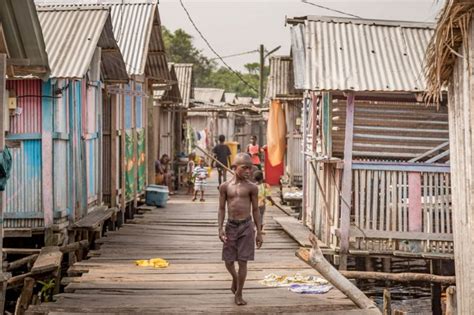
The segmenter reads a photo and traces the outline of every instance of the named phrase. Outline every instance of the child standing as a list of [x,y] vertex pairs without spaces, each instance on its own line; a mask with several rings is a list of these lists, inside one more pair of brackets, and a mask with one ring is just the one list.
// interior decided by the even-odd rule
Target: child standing
[[204,160],[200,159],[198,164],[199,165],[194,168],[193,175],[194,180],[195,178],[194,187],[194,197],[191,201],[196,201],[198,192],[202,193],[201,194],[200,201],[204,203],[204,191],[206,183],[207,174],[208,174],[207,170],[204,166]]
[[258,187],[258,206],[260,213],[262,234],[265,234],[264,229],[264,212],[265,214],[267,199],[272,205],[275,204],[271,196],[271,193],[270,186],[264,182],[263,174],[262,171],[258,170],[254,172],[254,180]]

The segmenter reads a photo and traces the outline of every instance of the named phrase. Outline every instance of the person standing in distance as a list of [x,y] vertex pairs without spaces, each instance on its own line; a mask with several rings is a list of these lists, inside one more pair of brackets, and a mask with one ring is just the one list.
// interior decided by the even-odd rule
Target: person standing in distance
[[[219,143],[214,147],[212,151],[216,159],[222,164],[228,168],[230,164],[230,160],[231,152],[229,148],[225,143],[225,136],[223,135],[219,135]],[[218,163],[216,163],[215,162],[218,173],[218,180],[219,186],[224,182],[227,180],[227,171],[223,166]]]

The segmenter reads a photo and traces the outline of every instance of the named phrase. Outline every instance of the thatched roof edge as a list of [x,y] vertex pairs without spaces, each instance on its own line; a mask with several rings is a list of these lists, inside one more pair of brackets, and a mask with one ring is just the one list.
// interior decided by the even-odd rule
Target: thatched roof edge
[[440,103],[443,87],[446,87],[452,78],[456,58],[466,58],[469,56],[463,56],[457,52],[461,45],[467,45],[468,37],[468,29],[472,17],[474,13],[474,3],[472,0],[468,1],[464,0],[447,0],[447,1],[438,18],[438,22],[433,36],[427,49],[425,64],[425,74],[427,85],[426,97],[425,98],[427,102],[431,102]]

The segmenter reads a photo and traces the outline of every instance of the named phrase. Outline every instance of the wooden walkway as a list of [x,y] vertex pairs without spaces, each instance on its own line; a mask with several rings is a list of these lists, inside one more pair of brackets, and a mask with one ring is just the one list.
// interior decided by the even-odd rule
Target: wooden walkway
[[[100,250],[91,253],[93,257],[71,267],[74,272],[87,271],[66,287],[66,293],[60,294],[56,302],[33,307],[32,313],[68,314],[75,313],[125,314],[136,313],[144,314],[197,313],[232,313],[296,313],[341,314],[342,309],[346,314],[368,314],[360,310],[340,292],[335,289],[324,295],[302,295],[290,292],[285,288],[269,288],[258,282],[270,273],[289,275],[299,272],[306,274],[317,274],[294,256],[296,245],[271,217],[286,215],[273,207],[268,212],[264,247],[256,252],[256,262],[249,262],[249,271],[243,297],[249,302],[247,306],[235,306],[230,288],[231,280],[221,260],[221,244],[217,236],[217,189],[212,187],[205,203],[191,202],[187,196],[174,196],[165,209],[154,209],[137,217],[117,231],[110,233],[104,240]],[[134,260],[158,257],[167,259],[171,264],[166,270],[135,266]]]

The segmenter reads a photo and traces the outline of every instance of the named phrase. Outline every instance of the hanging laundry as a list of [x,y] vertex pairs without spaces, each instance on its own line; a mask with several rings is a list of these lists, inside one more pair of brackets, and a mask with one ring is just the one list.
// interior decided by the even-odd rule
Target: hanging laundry
[[285,116],[280,101],[273,101],[270,106],[270,110],[269,115],[267,126],[267,135],[268,157],[271,165],[274,166],[281,164],[283,162],[284,156],[286,149],[286,127]]

